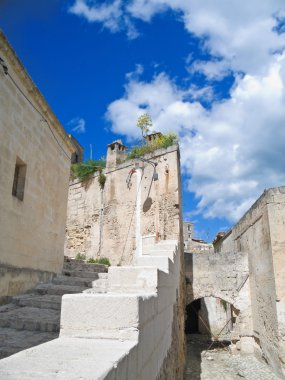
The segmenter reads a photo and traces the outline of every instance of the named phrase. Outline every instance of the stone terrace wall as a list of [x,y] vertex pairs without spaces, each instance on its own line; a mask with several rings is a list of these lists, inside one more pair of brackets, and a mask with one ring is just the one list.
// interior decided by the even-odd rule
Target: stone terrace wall
[[256,341],[260,344],[264,356],[274,369],[277,374],[282,374],[281,363],[285,363],[284,350],[284,344],[285,340],[284,331],[284,321],[285,299],[284,295],[285,261],[285,187],[266,190],[262,196],[261,196],[221,243],[221,251],[227,250],[230,245],[236,250],[244,252],[248,252],[250,279],[250,287],[252,308],[253,324],[253,330]]
[[[157,150],[154,154],[143,157],[157,163],[158,181],[152,181],[153,167],[147,163],[140,162],[140,166],[145,165],[141,176],[140,169],[131,175],[131,171],[134,167],[134,161],[128,161],[115,167],[111,171],[109,167],[105,172],[107,178],[104,189],[101,191],[96,174],[88,183],[74,182],[70,184],[69,194],[65,252],[67,256],[75,257],[78,253],[85,254],[89,257],[105,256],[111,260],[112,266],[119,263],[128,264],[132,263],[135,251],[140,250],[139,243],[136,239],[138,228],[140,236],[156,235],[158,239],[179,239],[180,198],[179,165],[179,153],[177,145],[166,149]],[[137,215],[136,201],[138,201],[139,212]]]

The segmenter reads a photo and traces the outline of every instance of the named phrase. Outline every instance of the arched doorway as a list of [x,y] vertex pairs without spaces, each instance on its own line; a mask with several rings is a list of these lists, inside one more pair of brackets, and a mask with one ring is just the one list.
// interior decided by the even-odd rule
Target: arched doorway
[[199,298],[186,305],[185,316],[185,331],[186,335],[191,334],[200,334],[211,337],[214,340],[230,340],[236,317],[238,315],[238,311],[228,302],[220,298],[210,296]]

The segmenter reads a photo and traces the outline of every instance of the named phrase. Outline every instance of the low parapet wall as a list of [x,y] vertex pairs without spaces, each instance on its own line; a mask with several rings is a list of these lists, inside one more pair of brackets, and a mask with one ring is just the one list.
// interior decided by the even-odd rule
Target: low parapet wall
[[175,242],[171,241],[167,244],[157,244],[137,260],[137,266],[129,267],[111,267],[109,277],[109,291],[104,294],[88,294],[64,295],[62,303],[60,338],[46,344],[19,353],[0,362],[0,377],[4,378],[23,379],[23,372],[27,378],[52,378],[55,373],[57,379],[75,378],[79,375],[81,379],[153,380],[158,379],[171,379],[182,380],[184,367],[184,355],[177,359],[177,354],[184,348],[183,324],[180,319],[184,311],[179,305],[180,287],[181,253]]

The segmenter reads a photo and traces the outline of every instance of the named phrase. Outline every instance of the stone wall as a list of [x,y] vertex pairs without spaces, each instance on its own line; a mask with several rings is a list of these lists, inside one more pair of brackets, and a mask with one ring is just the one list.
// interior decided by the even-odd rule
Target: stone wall
[[153,181],[154,168],[152,164],[140,160],[136,166],[134,160],[116,164],[116,160],[112,157],[113,166],[108,165],[105,172],[106,180],[104,190],[100,188],[97,175],[85,183],[75,181],[70,184],[68,206],[68,212],[66,234],[65,252],[67,256],[75,257],[78,253],[84,254],[88,257],[108,257],[112,264],[130,264],[141,249],[141,241],[136,241],[138,229],[140,237],[156,234],[157,240],[170,239],[178,239],[179,233],[180,202],[179,197],[180,188],[179,177],[179,154],[177,145],[166,149],[157,150],[154,155],[145,155],[144,159],[148,159],[157,164],[158,181]]
[[180,309],[180,301],[181,266],[183,251],[176,241],[167,240],[145,246],[136,266],[110,267],[108,275],[108,292],[101,294],[89,290],[89,293],[64,295],[62,301],[60,338],[22,352],[0,361],[0,374],[4,378],[21,379],[24,373],[27,378],[53,378],[55,373],[58,378],[66,378],[133,380],[159,379],[164,380],[182,380],[185,361],[184,330],[182,316],[185,308]]
[[219,253],[197,254],[185,254],[185,271],[187,287],[186,296],[186,303],[189,304],[195,300],[206,297],[214,297],[222,299],[232,305],[236,311],[236,321],[231,335],[231,339],[238,340],[242,337],[252,337],[251,306],[250,299],[248,259],[246,253],[236,253]]
[[[32,287],[42,278],[50,277],[54,273],[60,272],[63,264],[63,251],[70,163],[73,147],[63,129],[26,72],[2,33],[0,33],[0,55],[9,70],[7,76],[0,66],[0,148],[1,152],[0,163],[0,210],[0,266],[7,268],[0,273],[0,297],[11,296],[19,292],[23,292]],[[49,124],[52,131],[42,117],[29,103],[15,85],[20,87],[29,100],[42,112]],[[62,146],[65,151],[65,156],[58,144]],[[27,269],[21,271],[17,268]],[[18,182],[13,181],[18,177]],[[16,175],[18,168],[20,172]]]
[[250,280],[250,288],[253,322],[253,331],[255,338],[262,350],[262,354],[274,369],[277,374],[282,374],[280,362],[284,364],[285,360],[284,353],[284,321],[285,299],[284,295],[285,261],[285,256],[284,252],[285,244],[285,187],[281,187],[267,190],[264,193],[238,223],[231,230],[221,242],[220,251],[225,252],[232,249],[248,253]]

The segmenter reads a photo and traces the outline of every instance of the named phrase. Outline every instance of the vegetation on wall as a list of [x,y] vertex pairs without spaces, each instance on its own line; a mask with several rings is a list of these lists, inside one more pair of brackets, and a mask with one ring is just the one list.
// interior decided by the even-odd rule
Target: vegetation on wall
[[91,258],[90,257],[87,261],[87,263],[94,264],[101,264],[109,266],[111,266],[110,260],[109,259],[105,257],[100,257],[102,258],[95,258],[97,259]]
[[98,180],[101,190],[103,190],[105,185],[106,180],[106,176],[102,173],[102,168],[98,177]]
[[86,259],[86,255],[84,254],[78,253],[75,258],[77,260],[85,260]]
[[106,167],[106,161],[105,159],[102,159],[98,160],[87,160],[83,162],[74,164],[71,165],[71,178],[74,179],[78,178],[79,180],[84,181],[88,179],[92,176],[94,172],[99,171],[101,175],[102,173],[102,169]]
[[146,154],[151,153],[158,149],[165,148],[167,148],[172,145],[177,144],[178,140],[178,136],[174,133],[170,132],[170,133],[165,134],[158,137],[152,142],[147,144],[145,143],[141,145],[133,147],[128,156],[128,159],[133,159],[133,158],[142,156]]

